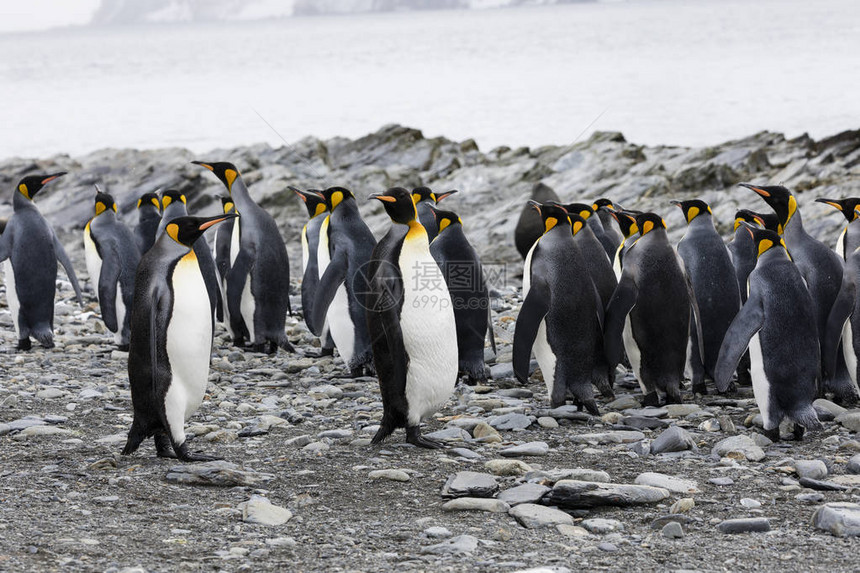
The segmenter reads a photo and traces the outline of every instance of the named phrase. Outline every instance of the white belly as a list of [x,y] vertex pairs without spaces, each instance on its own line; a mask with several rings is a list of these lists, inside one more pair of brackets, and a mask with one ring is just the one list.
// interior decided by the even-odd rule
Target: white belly
[[307,237],[307,224],[303,228],[301,235],[302,257],[302,272],[304,273],[307,267],[309,259],[309,247]]
[[542,319],[533,345],[533,352],[540,367],[547,390],[549,398],[552,398],[554,383],[556,362],[556,358],[549,344],[546,334],[546,321]]
[[231,235],[230,254],[230,263],[231,269],[234,264],[240,250],[240,218],[233,219],[233,230]]
[[242,292],[240,303],[240,311],[248,331],[250,342],[256,342],[255,335],[255,326],[254,322],[255,306],[255,301],[251,289],[251,275],[249,274],[246,279]]
[[94,241],[92,240],[90,228],[88,224],[84,231],[85,258],[87,270],[89,275],[91,288],[98,298],[98,290],[102,260],[99,256]]
[[173,313],[167,328],[166,347],[172,375],[171,383],[165,397],[165,408],[170,431],[177,444],[185,442],[184,423],[199,407],[204,397],[207,384],[212,343],[212,316],[206,287],[194,253],[183,258],[176,266],[173,275]]
[[127,309],[124,304],[121,284],[117,284],[115,305],[117,322],[117,330],[114,334],[114,340],[117,345],[128,343],[128,341],[123,339],[123,327]]
[[839,255],[840,259],[847,260],[846,253],[844,253],[844,242],[848,227],[846,226],[840,234],[838,238],[836,246],[834,250]]
[[441,271],[430,254],[426,234],[422,228],[420,232],[413,229],[404,241],[399,260],[403,281],[404,296],[400,322],[405,349],[409,359],[406,384],[406,396],[409,407],[407,421],[410,426],[418,425],[422,419],[438,410],[450,397],[456,384],[458,369],[458,354],[455,322],[452,302]]
[[15,329],[17,338],[20,339],[19,315],[20,305],[17,293],[14,272],[11,261],[12,260],[8,259],[4,263],[4,270],[7,301],[10,311]]
[[523,283],[522,292],[524,301],[530,289],[530,284],[531,264],[533,253],[540,239],[538,239],[532,246],[526,256],[523,269]]
[[842,341],[843,355],[851,378],[856,388],[858,383],[857,378],[857,356],[853,344],[853,332],[850,317],[843,326]]
[[770,384],[765,373],[763,363],[763,357],[759,334],[757,332],[751,339],[749,345],[749,349],[751,364],[751,376],[754,396],[763,419],[764,427],[767,430],[772,429],[777,426],[780,420],[774,421],[777,423],[771,426],[769,407],[770,395],[769,397]]
[[641,371],[641,353],[637,343],[633,335],[631,319],[629,314],[625,319],[625,324],[623,330],[623,341],[625,350],[633,372],[644,394],[648,394],[650,390],[646,388],[642,380]]
[[613,268],[617,281],[620,281],[621,276],[622,272],[621,255],[625,245],[625,241],[623,240],[616,251],[615,256],[613,260]]
[[348,366],[354,355],[355,330],[349,310],[348,295],[345,284],[341,284],[338,288],[327,313],[325,326],[331,333],[332,338],[339,353],[344,361]]

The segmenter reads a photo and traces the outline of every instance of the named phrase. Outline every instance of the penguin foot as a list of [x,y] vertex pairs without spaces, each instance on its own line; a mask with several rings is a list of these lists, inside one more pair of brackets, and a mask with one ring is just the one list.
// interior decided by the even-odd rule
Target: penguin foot
[[117,350],[124,352],[128,352],[130,347],[130,345],[128,344],[119,344],[121,345],[117,345]]
[[699,382],[693,382],[692,387],[692,392],[695,394],[706,395],[708,394],[707,387],[704,381]]
[[780,441],[780,430],[778,426],[769,430],[765,429],[763,432],[766,437],[775,443]]
[[652,391],[644,396],[642,400],[642,405],[646,407],[649,406],[660,406],[660,401],[659,396],[656,391]]
[[805,433],[805,428],[801,425],[795,422],[794,427],[792,434],[794,441],[801,441]]
[[16,348],[19,351],[27,351],[31,350],[32,346],[32,342],[28,337],[23,339],[19,339],[18,344]]
[[421,436],[419,427],[416,426],[406,428],[406,435],[407,433],[406,442],[419,447],[429,449],[443,449],[447,447],[443,443]]
[[180,445],[178,448],[174,448],[177,458],[185,462],[206,462],[222,460],[223,458],[198,452],[194,453],[189,452],[187,446],[187,442]]
[[154,438],[156,449],[156,455],[160,458],[164,458],[177,459],[178,457],[174,450],[171,442],[168,436],[165,433],[155,434]]
[[326,348],[322,347],[318,353],[306,353],[305,355],[312,358],[320,358],[334,355],[334,348]]

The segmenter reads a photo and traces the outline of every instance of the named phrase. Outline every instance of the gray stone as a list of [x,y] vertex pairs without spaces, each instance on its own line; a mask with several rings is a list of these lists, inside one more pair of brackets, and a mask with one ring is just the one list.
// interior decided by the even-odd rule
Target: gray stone
[[321,385],[319,386],[315,386],[309,389],[308,393],[311,397],[319,399],[320,398],[332,398],[336,399],[342,397],[343,393],[342,389],[333,385]]
[[168,482],[190,485],[229,487],[242,486],[259,487],[273,480],[275,476],[271,474],[262,473],[241,469],[238,465],[220,460],[205,463],[177,465],[170,467],[165,478]]
[[495,513],[506,513],[510,510],[511,506],[504,501],[498,499],[488,498],[462,497],[447,501],[442,507],[443,511],[481,511]]
[[44,389],[37,392],[36,395],[38,398],[45,399],[54,399],[63,397],[67,395],[67,392],[59,388],[55,387],[49,387]]
[[[847,464],[846,469],[849,473],[854,474],[860,474],[860,454],[854,454],[849,460]],[[1,431],[0,435],[2,435]]]
[[460,555],[474,552],[477,548],[479,543],[478,539],[470,535],[461,535],[449,539],[434,545],[423,547],[420,551],[425,554],[444,555]]
[[307,452],[311,454],[318,455],[322,455],[325,451],[329,451],[330,447],[327,443],[318,441],[316,442],[312,442],[303,447],[301,451]]
[[661,532],[664,538],[673,539],[679,539],[684,537],[684,532],[681,524],[676,521],[670,521],[662,527]]
[[[619,423],[627,427],[642,430],[653,430],[662,429],[668,427],[670,423],[667,421],[652,417],[634,416],[628,416],[622,418]],[[617,413],[609,413],[613,415]]]
[[603,471],[581,468],[566,468],[564,469],[542,470],[535,470],[527,473],[524,477],[526,480],[531,482],[538,481],[546,483],[554,483],[566,479],[595,482],[607,483],[611,481],[609,474]]
[[9,424],[1,423],[0,424],[0,436],[3,436],[10,433],[12,430],[11,426]]
[[558,509],[553,508],[540,505],[524,503],[513,507],[509,512],[522,526],[531,529],[556,525],[561,524],[573,524],[573,518],[568,514]]
[[639,408],[641,405],[636,398],[630,395],[616,397],[616,399],[606,404],[606,409],[619,410],[625,410],[633,408]]
[[668,417],[673,418],[682,418],[694,413],[701,411],[701,408],[696,404],[669,404],[663,407],[667,412]]
[[822,479],[828,475],[828,470],[826,464],[820,460],[797,460],[794,465],[797,475],[801,478]]
[[282,525],[292,518],[292,512],[285,508],[272,504],[265,497],[254,495],[247,501],[241,504],[242,514],[242,520],[247,523],[274,526]]
[[610,553],[618,551],[618,547],[614,544],[610,542],[603,542],[598,545],[598,549],[605,552],[610,552]]
[[335,440],[342,439],[351,438],[353,435],[353,431],[345,429],[335,429],[318,432],[317,437],[321,439],[327,438]]
[[669,514],[657,518],[652,521],[650,525],[651,529],[656,530],[660,530],[667,524],[671,522],[676,522],[683,525],[693,521],[692,517],[682,514]]
[[564,419],[576,421],[588,421],[593,417],[586,412],[579,410],[576,406],[570,405],[564,405],[542,412],[542,415],[548,416],[554,419]]
[[493,380],[509,379],[514,377],[514,373],[513,366],[511,362],[502,363],[496,364],[490,367],[490,375]]
[[425,434],[425,437],[432,440],[454,442],[465,442],[471,440],[471,435],[466,431],[460,428],[450,427],[438,431]]
[[506,457],[537,456],[543,456],[548,454],[550,449],[547,442],[537,441],[509,447],[501,450],[500,449],[499,454]]
[[33,416],[26,416],[26,417],[12,421],[7,424],[11,431],[22,430],[34,426],[40,426],[48,424],[43,419]]
[[770,531],[770,524],[768,518],[746,518],[742,519],[732,519],[726,520],[717,525],[717,529],[724,534],[734,534],[752,532],[765,532]]
[[447,528],[440,526],[433,526],[424,530],[424,534],[429,538],[440,539],[448,538],[452,536],[452,533]]
[[638,408],[628,409],[625,411],[625,415],[630,416],[660,418],[668,415],[668,410],[664,408],[647,407],[643,408]]
[[844,491],[850,488],[849,487],[830,481],[823,481],[804,477],[798,480],[801,486],[820,491]]
[[847,502],[836,502],[823,505],[817,509],[813,515],[812,521],[814,526],[819,529],[826,531],[837,537],[851,537],[860,536],[860,504]]
[[555,418],[550,416],[542,416],[537,419],[538,425],[543,428],[551,429],[558,428],[559,425]]
[[393,481],[404,482],[410,481],[410,475],[405,471],[397,469],[382,469],[380,470],[376,470],[369,472],[368,477],[372,479],[384,479]]
[[14,436],[14,440],[24,440],[30,438],[58,435],[68,435],[73,434],[71,430],[66,429],[54,426],[41,426],[38,425],[26,427]]
[[511,507],[525,503],[539,503],[542,498],[552,489],[544,485],[532,483],[526,483],[503,491],[498,494],[497,499],[507,502]]
[[530,466],[524,462],[519,460],[497,459],[486,461],[484,467],[489,471],[495,475],[506,476],[519,476],[527,473],[533,469]]
[[665,430],[655,439],[651,442],[650,449],[650,453],[655,454],[683,451],[693,449],[697,449],[695,442],[691,435],[685,430],[677,426],[671,426]]
[[580,525],[592,534],[605,534],[624,530],[624,525],[619,521],[614,519],[593,518],[583,520]]
[[717,478],[712,478],[707,481],[713,485],[722,486],[729,486],[735,483],[733,479],[726,477],[715,477]]
[[820,493],[807,493],[803,494],[796,494],[795,499],[802,502],[811,503],[820,503],[825,500],[825,496]]
[[552,490],[547,497],[548,502],[559,507],[575,509],[584,509],[601,506],[631,506],[658,503],[669,498],[670,492],[666,489],[648,486],[625,484],[610,484],[572,480],[561,480],[555,484]]
[[452,448],[449,453],[451,453],[467,459],[480,459],[482,456],[478,453],[473,451],[466,448]]
[[494,417],[489,419],[487,423],[494,428],[498,430],[503,430],[526,429],[531,425],[533,418],[520,413],[510,413],[503,415]]
[[633,443],[644,439],[645,435],[641,432],[637,431],[624,431],[620,430],[611,432],[579,434],[570,436],[571,441],[577,443],[583,443],[596,445],[605,444]]
[[836,417],[836,421],[840,423],[844,427],[853,432],[860,432],[860,411],[847,411]]
[[712,452],[721,457],[725,457],[731,454],[741,454],[746,460],[754,462],[760,461],[766,457],[764,452],[750,437],[743,435],[738,435],[726,438],[714,445]]
[[494,476],[489,474],[467,471],[463,471],[450,476],[442,489],[442,497],[447,498],[470,497],[491,497],[499,490],[499,486]]
[[699,493],[698,485],[696,481],[679,478],[655,472],[646,472],[639,475],[634,481],[635,484],[662,488],[674,493],[686,494],[695,493]]
[[496,394],[500,396],[505,397],[517,399],[528,399],[533,397],[533,392],[527,388],[506,388],[504,389],[500,389],[496,391]]
[[742,498],[739,503],[744,507],[748,509],[757,509],[762,506],[761,502],[751,498]]
[[312,438],[308,435],[301,435],[288,439],[283,443],[288,446],[292,446],[300,448],[304,447],[313,442]]
[[839,416],[849,411],[845,408],[825,399],[819,398],[814,401],[813,404],[814,407],[830,412],[834,418]]
[[470,432],[479,424],[484,422],[484,419],[480,418],[472,417],[458,417],[447,422],[446,426],[451,427],[456,427]]

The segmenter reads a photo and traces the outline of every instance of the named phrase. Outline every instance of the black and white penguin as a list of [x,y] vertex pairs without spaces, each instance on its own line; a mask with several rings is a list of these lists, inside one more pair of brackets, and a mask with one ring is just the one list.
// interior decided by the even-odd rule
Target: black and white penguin
[[612,258],[612,266],[616,277],[616,281],[620,279],[623,266],[623,258],[625,253],[628,249],[636,240],[640,230],[636,222],[636,217],[641,212],[609,210],[605,208],[598,212],[604,211],[610,214],[616,224],[622,239]]
[[149,192],[141,195],[137,202],[138,218],[138,224],[134,232],[139,252],[143,255],[154,243],[161,220],[161,206],[158,194],[153,192]]
[[858,355],[860,355],[860,314],[857,310],[860,302],[860,249],[855,248],[847,259],[841,287],[828,319],[826,330],[822,337],[822,357],[825,375],[836,371],[837,361],[840,351],[846,364],[848,372],[855,387],[855,391],[860,395],[860,387],[858,387]]
[[74,289],[78,303],[82,304],[81,292],[71,261],[50,225],[41,214],[32,199],[45,185],[66,173],[61,172],[56,174],[27,176],[20,180],[13,194],[13,211],[0,238],[0,262],[4,262],[6,295],[18,339],[17,350],[30,350],[32,336],[45,348],[53,348],[53,322],[58,261],[62,264]]
[[327,205],[321,190],[310,189],[305,191],[290,187],[302,201],[308,212],[309,220],[304,226],[301,233],[303,278],[301,288],[301,295],[303,316],[310,332],[319,337],[321,342],[320,356],[333,355],[334,343],[328,328],[326,324],[318,325],[312,323],[313,303],[320,277],[318,261],[318,253],[320,230],[328,210]]
[[[223,301],[226,301],[226,293],[227,277],[232,263],[231,256],[231,248],[233,233],[233,219],[231,218],[216,226],[212,254],[215,264],[221,303],[221,316],[217,318],[223,322],[231,338],[235,338],[229,314],[228,305]],[[231,197],[220,197],[223,214],[235,214],[235,208]]]
[[[219,321],[223,319],[223,303],[219,286],[218,272],[213,254],[205,237],[201,236],[198,242],[193,245],[207,288],[207,292],[214,315]],[[170,221],[175,218],[188,216],[186,196],[178,190],[166,190],[161,193],[162,218],[157,231],[157,236],[161,235]]]
[[621,243],[624,241],[625,237],[619,229],[612,215],[612,211],[624,211],[623,207],[607,198],[599,198],[593,202],[592,208],[597,215],[605,231],[607,244],[612,248],[608,253],[610,257],[613,257]]
[[817,198],[816,202],[824,203],[833,207],[840,211],[846,219],[848,223],[841,233],[837,240],[835,251],[843,260],[847,261],[848,259],[860,245],[860,212],[857,210],[860,205],[860,198],[835,199]]
[[430,252],[439,267],[450,292],[456,322],[459,374],[466,377],[467,384],[473,385],[486,382],[487,376],[484,360],[485,341],[489,332],[492,349],[496,352],[490,312],[490,300],[479,256],[466,237],[460,217],[455,212],[438,210],[431,206],[432,213],[435,217],[438,233],[430,244]]
[[[523,208],[515,230],[514,238],[516,247],[524,260],[534,244],[543,234],[545,228],[541,217],[531,205],[527,203]],[[543,183],[539,182],[532,187],[531,200],[540,204],[553,202],[560,203],[561,200],[552,188]]]
[[523,274],[523,291],[524,301],[516,321],[513,349],[513,369],[518,380],[525,384],[528,379],[530,358],[533,351],[541,369],[552,407],[563,405],[568,396],[572,396],[575,403],[594,415],[599,413],[593,394],[592,383],[598,384],[601,392],[610,394],[608,371],[596,380],[595,375],[596,357],[600,348],[602,304],[588,272],[586,264],[574,241],[570,220],[564,208],[556,204],[539,204],[531,201],[532,208],[539,211],[546,231],[533,245],[526,257]]
[[755,267],[757,260],[757,254],[752,236],[742,223],[746,223],[765,228],[765,219],[760,214],[744,209],[736,211],[734,225],[734,236],[727,246],[732,259],[742,303],[746,303],[747,295],[747,280],[749,275]]
[[642,235],[624,254],[621,278],[605,315],[604,334],[607,357],[612,368],[619,362],[625,350],[644,395],[643,405],[655,405],[659,403],[659,391],[665,393],[667,403],[679,403],[682,399],[680,389],[686,363],[691,324],[695,309],[695,303],[682,261],[670,243],[667,235],[665,223],[660,216],[653,213],[644,213],[636,216],[636,223]]
[[353,377],[372,373],[372,357],[371,338],[366,317],[368,285],[366,270],[377,241],[360,215],[353,193],[343,187],[330,187],[319,195],[325,200],[329,215],[324,218],[320,227],[317,263],[321,273],[312,308],[312,324],[319,328],[326,324],[337,349]]
[[98,298],[103,320],[106,326],[114,335],[114,340],[120,350],[127,350],[129,344],[131,311],[133,301],[135,272],[141,256],[133,233],[117,216],[117,207],[112,195],[102,192],[96,185],[95,214],[86,224],[83,234],[85,258],[91,286]]
[[817,330],[815,304],[796,265],[792,263],[782,238],[773,231],[748,228],[756,243],[757,265],[749,277],[749,293],[747,301],[734,319],[724,339],[715,371],[715,380],[718,390],[724,391],[729,388],[731,377],[744,353],[749,347],[754,395],[763,419],[765,434],[773,441],[779,440],[779,424],[785,417],[795,423],[795,438],[802,437],[804,428],[818,430],[822,427],[812,406],[817,394],[817,382],[821,360],[816,336],[809,336]]
[[441,194],[437,195],[429,188],[425,186],[413,188],[412,193],[413,201],[415,202],[418,213],[418,220],[425,228],[428,234],[428,238],[431,243],[439,232],[436,221],[430,208],[434,207],[444,199],[458,192],[457,190],[451,190]]
[[576,203],[561,205],[568,212],[575,243],[582,255],[590,276],[601,298],[604,310],[607,305],[617,285],[617,278],[613,270],[612,263],[605,250],[606,245],[602,244],[595,231],[596,227],[602,234],[603,230],[602,225],[597,217],[592,217],[593,212],[588,205]]
[[181,217],[171,220],[152,248],[142,258],[136,274],[128,370],[134,417],[122,455],[132,454],[147,437],[154,436],[158,457],[177,457],[184,461],[209,461],[218,458],[188,451],[184,423],[196,412],[203,400],[207,385],[213,337],[214,321],[209,305],[206,284],[193,245],[209,227],[236,215],[217,215],[213,217]]
[[[697,329],[692,329],[690,360],[692,372],[692,389],[694,393],[706,394],[705,377],[712,378],[724,336],[741,305],[740,291],[735,270],[729,251],[715,227],[710,206],[702,200],[671,201],[680,208],[688,225],[686,232],[676,247],[691,282],[701,321],[700,327],[703,339],[699,340]],[[704,363],[699,359],[704,356]]]
[[273,354],[280,347],[291,352],[293,348],[287,339],[285,330],[286,316],[290,312],[289,289],[289,260],[284,242],[274,218],[253,200],[238,170],[233,164],[225,162],[210,163],[195,161],[193,163],[212,171],[227,188],[234,203],[236,212],[241,217],[234,222],[231,249],[232,262],[227,279],[227,302],[235,344],[243,347],[246,338],[250,341],[254,350]]
[[430,252],[426,230],[417,220],[417,211],[409,192],[402,188],[391,188],[384,193],[370,196],[382,202],[393,223],[386,235],[376,244],[368,266],[369,288],[367,318],[369,329],[373,334],[373,360],[379,381],[384,410],[381,425],[372,442],[378,444],[399,427],[405,427],[408,442],[420,447],[441,448],[442,444],[421,436],[419,422],[440,408],[451,397],[457,381],[458,359],[456,324],[451,298],[447,286],[438,279],[440,270]]
[[[788,251],[806,283],[815,306],[816,324],[816,332],[820,338],[826,331],[828,317],[841,287],[844,264],[843,259],[827,246],[811,236],[804,230],[801,215],[795,198],[789,190],[782,186],[759,186],[741,182],[740,186],[750,189],[762,197],[774,211],[779,219],[777,232],[784,238]],[[823,391],[832,392],[838,401],[855,402],[857,395],[841,353],[839,353],[836,372],[830,370],[824,378]]]

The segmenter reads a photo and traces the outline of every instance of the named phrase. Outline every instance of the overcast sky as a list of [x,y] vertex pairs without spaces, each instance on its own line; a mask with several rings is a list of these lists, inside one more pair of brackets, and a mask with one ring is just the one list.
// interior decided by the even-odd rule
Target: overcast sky
[[0,32],[38,30],[59,26],[83,24],[88,22],[99,4],[99,0],[0,0],[0,12],[4,15],[0,20]]

